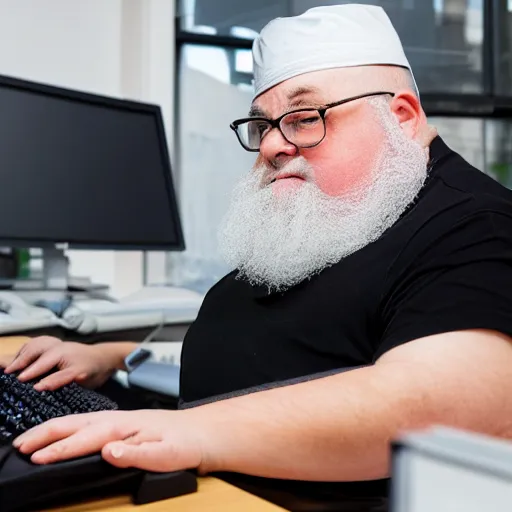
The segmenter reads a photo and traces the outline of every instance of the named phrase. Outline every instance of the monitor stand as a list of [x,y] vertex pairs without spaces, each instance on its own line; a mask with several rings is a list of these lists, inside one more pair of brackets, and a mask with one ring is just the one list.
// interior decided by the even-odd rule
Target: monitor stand
[[42,287],[46,290],[67,290],[69,283],[69,259],[65,254],[64,250],[55,248],[43,248],[43,272]]
[[69,275],[69,259],[66,255],[64,249],[52,248],[43,248],[43,267],[42,285],[42,290],[54,290],[76,292],[83,292],[104,291],[108,290],[108,285],[95,284],[86,278],[74,278]]
[[69,276],[69,259],[66,255],[64,249],[52,248],[42,248],[42,254],[43,266],[42,277],[23,278],[11,279],[0,279],[0,289],[10,289],[14,291],[46,291],[69,292],[104,292],[108,291],[108,285],[95,284],[86,278],[74,278]]

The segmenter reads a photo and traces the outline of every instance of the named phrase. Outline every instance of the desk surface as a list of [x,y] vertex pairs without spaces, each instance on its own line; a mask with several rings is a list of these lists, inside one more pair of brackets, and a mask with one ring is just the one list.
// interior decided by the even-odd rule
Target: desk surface
[[216,478],[204,477],[198,479],[198,492],[145,505],[135,506],[130,502],[130,497],[121,497],[101,500],[55,509],[50,512],[87,512],[100,511],[123,512],[134,511],[149,512],[195,512],[199,511],[214,512],[263,512],[282,511],[283,509],[252,495]]
[[[237,488],[216,478],[208,477],[199,477],[198,482],[198,492],[191,494],[157,502],[145,505],[135,506],[131,504],[129,496],[123,496],[110,499],[96,500],[91,502],[53,509],[53,512],[84,512],[101,511],[124,512],[130,511],[153,512],[162,512],[170,510],[174,512],[210,511],[215,512],[265,512],[282,511],[283,509]],[[28,338],[22,337],[0,337],[0,354],[14,354]]]

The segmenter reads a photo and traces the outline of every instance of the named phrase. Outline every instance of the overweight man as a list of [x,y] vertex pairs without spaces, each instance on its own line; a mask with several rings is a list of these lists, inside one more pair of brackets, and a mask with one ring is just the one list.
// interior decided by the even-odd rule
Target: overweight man
[[[470,165],[446,145],[427,122],[415,81],[398,36],[383,9],[362,4],[312,8],[300,16],[272,20],[254,41],[254,96],[247,117],[231,123],[242,149],[255,152],[255,164],[238,185],[220,233],[220,248],[233,269],[210,290],[183,344],[180,410],[114,411],[54,419],[16,438],[15,446],[42,464],[100,451],[109,464],[163,471],[197,467],[200,473],[223,471],[290,481],[343,482],[384,479],[390,474],[390,440],[406,430],[442,424],[508,438],[512,431],[512,193]],[[23,370],[20,379],[33,378],[56,366],[59,370],[39,383],[38,389],[52,389],[73,380],[94,387],[106,381],[137,345],[123,342],[88,346],[39,337],[27,344],[7,367],[8,372]]]

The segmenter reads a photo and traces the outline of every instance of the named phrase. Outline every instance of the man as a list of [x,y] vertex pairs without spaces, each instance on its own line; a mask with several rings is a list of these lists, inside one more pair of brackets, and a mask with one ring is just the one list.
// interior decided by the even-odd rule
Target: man
[[[253,172],[238,187],[221,234],[221,247],[235,270],[211,288],[182,348],[181,411],[107,412],[52,420],[19,437],[14,444],[39,464],[99,451],[110,464],[162,471],[197,467],[201,473],[228,471],[284,480],[339,482],[383,479],[389,475],[389,441],[403,431],[439,423],[510,438],[512,431],[512,194],[450,150],[427,123],[411,72],[399,40],[383,10],[371,6],[349,5],[313,8],[301,16],[273,20],[254,43],[255,93],[249,118],[232,123],[244,148],[259,153]],[[82,346],[45,338],[27,344],[6,371],[25,369],[20,378],[29,379],[59,365],[60,370],[40,382],[39,389],[52,388],[73,380],[95,386],[106,380],[135,346],[129,343]]]

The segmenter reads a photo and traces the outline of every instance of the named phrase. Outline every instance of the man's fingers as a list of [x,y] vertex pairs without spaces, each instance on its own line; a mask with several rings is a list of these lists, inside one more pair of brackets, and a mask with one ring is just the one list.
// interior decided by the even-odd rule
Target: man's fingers
[[133,432],[133,424],[123,421],[124,416],[122,411],[106,411],[101,412],[67,416],[49,421],[32,429],[21,436],[13,443],[22,453],[32,454],[31,460],[35,463],[46,464],[94,453],[99,453],[104,445],[109,442],[126,438]]
[[62,460],[79,457],[86,455],[100,452],[105,443],[111,441],[113,436],[113,431],[93,425],[90,425],[76,431],[67,437],[57,441],[41,449],[34,452],[31,457],[31,461],[37,464],[47,464],[56,462]]
[[81,428],[76,430],[69,436],[34,452],[31,457],[31,461],[37,464],[47,464],[95,453],[99,453],[106,444],[117,440],[127,436],[129,426],[126,425],[120,428],[114,426],[112,421],[108,422],[104,421],[97,423],[92,422]]
[[51,351],[44,353],[28,366],[19,374],[18,379],[21,381],[25,381],[34,379],[48,372],[57,366],[59,361],[59,357]]
[[153,441],[143,442],[136,444],[124,441],[107,443],[102,450],[102,457],[109,463],[120,468],[129,467],[135,467],[149,471],[159,471],[157,472],[171,471],[184,468],[180,467],[176,460],[169,456],[169,450],[165,447],[161,441]]
[[26,346],[23,346],[11,362],[5,369],[5,373],[10,373],[15,372],[24,368],[28,365],[35,361],[41,354],[41,350],[28,349]]
[[73,368],[66,368],[66,369],[57,371],[44,378],[34,385],[34,389],[38,391],[48,390],[52,391],[57,389],[61,387],[74,381],[78,381],[83,380],[88,377],[86,373],[77,371],[77,369]]
[[71,415],[64,417],[54,419],[32,428],[15,439],[13,443],[14,447],[19,449],[22,453],[29,454],[50,444],[70,436],[79,430],[88,426],[91,421],[90,416],[98,413],[85,414]]
[[40,337],[37,337],[26,343],[22,346],[14,358],[14,359],[5,369],[6,373],[10,373],[16,371],[21,370],[33,362],[42,354],[48,351],[52,348],[62,343],[60,340],[47,336]]

